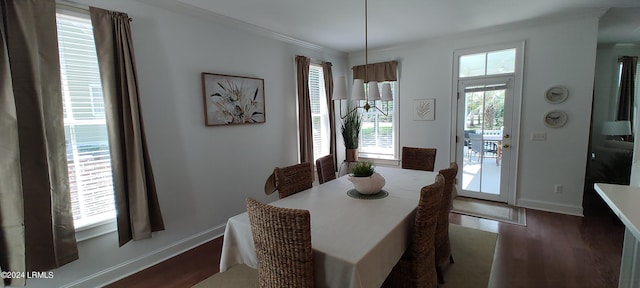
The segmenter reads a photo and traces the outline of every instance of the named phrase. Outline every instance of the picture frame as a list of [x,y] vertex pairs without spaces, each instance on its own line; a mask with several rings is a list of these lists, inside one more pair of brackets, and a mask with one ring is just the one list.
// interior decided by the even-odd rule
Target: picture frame
[[249,124],[265,123],[266,119],[265,106],[264,83],[264,79],[258,78],[239,76],[201,72],[204,105],[205,125],[210,126]]
[[428,99],[414,99],[414,120],[419,121],[431,121],[435,120],[435,98]]

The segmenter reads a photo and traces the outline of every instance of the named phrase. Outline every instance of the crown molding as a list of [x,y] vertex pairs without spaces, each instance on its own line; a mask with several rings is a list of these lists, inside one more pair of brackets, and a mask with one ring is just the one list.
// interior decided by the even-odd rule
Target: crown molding
[[133,0],[138,2],[153,6],[173,12],[189,16],[194,16],[207,21],[233,28],[240,29],[262,36],[312,50],[320,51],[338,56],[346,56],[346,52],[336,50],[305,41],[258,26],[205,9],[200,8],[183,2],[179,0]]
[[[544,17],[540,17],[522,21],[502,24],[488,27],[437,36],[415,41],[410,41],[373,49],[369,49],[369,54],[374,56],[378,53],[383,53],[411,47],[418,47],[429,43],[447,40],[453,40],[463,38],[473,37],[485,34],[501,32],[516,29],[521,29],[534,26],[539,26],[572,21],[577,19],[592,18],[599,18],[607,12],[609,8],[588,8],[577,11],[558,13]],[[347,53],[349,58],[358,57],[364,54],[364,50]]]

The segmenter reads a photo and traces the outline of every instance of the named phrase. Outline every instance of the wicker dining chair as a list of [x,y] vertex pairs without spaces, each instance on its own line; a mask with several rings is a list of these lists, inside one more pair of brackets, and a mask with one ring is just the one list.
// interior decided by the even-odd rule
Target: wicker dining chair
[[305,210],[277,207],[262,203],[252,198],[247,198],[246,202],[257,259],[259,287],[286,287],[299,288],[314,287],[313,254],[311,242],[310,212]]
[[430,171],[434,171],[437,148],[424,148],[410,147],[402,146],[401,165],[402,169],[408,169]]
[[316,166],[318,178],[320,184],[324,183],[328,181],[336,179],[336,168],[333,155],[329,154],[320,158],[316,160]]
[[441,174],[436,176],[435,182],[422,188],[420,192],[420,199],[416,211],[413,225],[409,239],[409,246],[399,261],[394,267],[392,271],[387,277],[382,287],[429,287],[427,288],[437,287],[437,280],[434,257],[435,248],[434,243],[434,235],[436,227],[440,204],[445,180]]
[[313,185],[313,168],[311,162],[306,162],[281,168],[277,167],[274,172],[276,186],[279,193],[279,198],[281,199],[312,187]]
[[435,261],[438,280],[440,284],[444,284],[444,279],[442,271],[442,266],[448,262],[452,264],[454,260],[451,252],[449,236],[449,215],[452,204],[452,193],[458,169],[458,165],[454,162],[451,162],[449,168],[439,170],[439,174],[443,175],[445,180],[442,199],[439,208],[438,222],[436,227],[435,238]]

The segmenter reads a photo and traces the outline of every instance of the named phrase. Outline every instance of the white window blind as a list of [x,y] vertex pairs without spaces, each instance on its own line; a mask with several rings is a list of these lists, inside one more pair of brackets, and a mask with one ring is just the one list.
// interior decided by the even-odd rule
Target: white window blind
[[67,151],[67,157],[73,216],[76,229],[90,226],[94,224],[115,218],[114,196],[108,138],[104,109],[104,103],[91,22],[89,19],[57,13],[57,25],[62,85],[64,112],[64,121]]
[[[395,159],[395,143],[394,138],[395,136],[393,119],[394,111],[394,103],[396,98],[395,91],[395,81],[385,83],[390,83],[393,93],[394,101],[376,101],[376,106],[386,113],[388,110],[388,117],[381,113],[376,109],[371,109],[367,112],[362,109],[362,124],[360,136],[359,153],[361,156],[375,158]],[[386,82],[378,82],[379,87]],[[364,106],[365,101],[361,101],[360,106]]]
[[322,66],[315,64],[311,64],[309,74],[309,90],[312,118],[313,142],[314,161],[323,156],[329,154],[330,146],[329,142],[330,136],[330,131],[324,79],[323,70]]

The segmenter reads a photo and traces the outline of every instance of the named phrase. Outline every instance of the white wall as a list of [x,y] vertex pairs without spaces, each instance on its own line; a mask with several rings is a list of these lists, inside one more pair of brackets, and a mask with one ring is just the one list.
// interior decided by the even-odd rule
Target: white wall
[[[436,167],[445,167],[454,159],[449,159],[451,146],[450,142],[453,52],[458,49],[512,42],[526,41],[521,115],[520,142],[511,145],[519,145],[518,170],[519,176],[516,185],[516,205],[532,208],[578,215],[582,215],[582,200],[586,165],[597,35],[599,11],[563,20],[547,19],[543,21],[515,24],[481,32],[447,37],[375,51],[369,51],[369,63],[392,60],[400,61],[399,95],[400,99],[400,146],[437,147]],[[436,98],[436,121],[412,121],[412,99]],[[547,128],[542,121],[544,113],[552,109],[563,109],[568,113],[569,121],[564,127],[557,129]],[[561,104],[553,105],[546,102],[543,97],[545,90],[554,85],[564,85],[571,91],[568,100]],[[363,53],[349,54],[349,66],[364,64]],[[530,134],[534,132],[547,132],[547,141],[530,141]],[[559,194],[553,192],[554,184],[562,184],[565,190]]]
[[[128,13],[133,19],[132,25],[141,96],[141,105],[160,202],[167,230],[154,234],[152,239],[128,243],[119,249],[115,232],[79,243],[79,259],[54,271],[54,279],[43,280],[29,279],[27,287],[51,287],[66,286],[87,287],[99,286],[199,244],[221,235],[229,217],[245,211],[245,198],[251,196],[263,201],[274,201],[278,196],[265,196],[263,192],[264,182],[274,167],[295,164],[298,160],[294,55],[303,55],[333,63],[335,78],[345,74],[346,55],[324,49],[317,50],[273,39],[219,20],[208,20],[203,17],[176,13],[140,2],[121,0],[82,0],[77,3]],[[264,78],[267,123],[224,127],[205,127],[200,72],[208,72]]]

